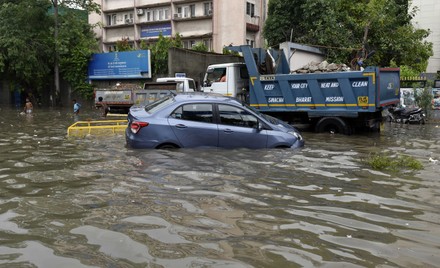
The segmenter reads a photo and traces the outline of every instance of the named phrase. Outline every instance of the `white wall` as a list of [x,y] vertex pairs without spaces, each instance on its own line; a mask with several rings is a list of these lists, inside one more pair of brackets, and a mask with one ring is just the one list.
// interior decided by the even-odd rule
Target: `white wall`
[[325,59],[323,53],[318,49],[313,47],[301,45],[294,43],[286,42],[279,45],[281,50],[282,48],[284,52],[289,63],[290,69],[292,71],[302,68],[305,65],[313,61],[321,63]]
[[426,40],[433,43],[433,50],[434,54],[429,60],[427,71],[429,73],[435,73],[440,70],[440,0],[413,0],[412,7],[416,6],[420,9],[414,18],[413,22],[416,28],[420,28],[427,29],[431,30],[431,34]]

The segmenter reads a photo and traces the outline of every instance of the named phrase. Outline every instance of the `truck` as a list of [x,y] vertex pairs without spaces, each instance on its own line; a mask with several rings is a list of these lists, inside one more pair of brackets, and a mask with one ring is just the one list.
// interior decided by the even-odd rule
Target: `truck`
[[[101,103],[105,102],[112,113],[127,113],[130,107],[134,105],[144,105],[154,101],[166,95],[179,92],[191,92],[195,91],[195,81],[191,78],[174,78],[159,78],[154,82],[146,82],[141,86],[137,84],[117,84],[115,87],[106,89],[96,89],[94,93],[95,106],[98,108],[101,107]],[[102,97],[102,101],[100,101],[100,97]]]
[[[254,48],[244,45],[226,47],[230,50],[241,53],[244,59],[244,63],[238,63],[217,64],[208,66],[201,89],[205,92],[214,92],[238,98],[260,112],[271,115],[294,125],[307,126],[317,132],[328,132],[345,134],[349,135],[360,129],[379,130],[384,118],[382,112],[387,111],[387,107],[397,105],[400,100],[400,68],[382,68],[371,66],[359,71],[353,71],[297,74],[291,73],[285,54],[281,51],[270,49]],[[225,73],[226,81],[220,83],[220,78]]]

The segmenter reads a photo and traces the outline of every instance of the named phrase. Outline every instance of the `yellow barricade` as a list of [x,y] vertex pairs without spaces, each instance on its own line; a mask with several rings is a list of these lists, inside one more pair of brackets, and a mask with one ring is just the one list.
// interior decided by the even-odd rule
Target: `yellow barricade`
[[88,134],[95,135],[103,135],[110,134],[123,133],[127,126],[127,120],[99,120],[95,121],[78,121],[73,124],[69,126],[67,132],[68,136],[84,136]]

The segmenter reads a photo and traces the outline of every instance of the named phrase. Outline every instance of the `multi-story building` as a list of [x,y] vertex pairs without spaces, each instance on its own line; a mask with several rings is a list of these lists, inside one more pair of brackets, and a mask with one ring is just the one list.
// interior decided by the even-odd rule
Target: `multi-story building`
[[232,44],[237,45],[248,44],[255,47],[263,46],[262,28],[267,14],[267,0],[93,0],[101,5],[102,11],[101,15],[95,14],[89,17],[90,23],[98,23],[102,27],[94,29],[101,42],[101,48],[103,52],[113,51],[117,41],[127,40],[132,47],[138,48],[141,42],[151,43],[156,41],[160,34],[167,37],[175,36],[178,32],[181,36],[185,48],[190,48],[200,42],[206,45],[210,51],[221,52],[224,46]]
[[419,10],[413,20],[414,25],[418,28],[429,29],[431,32],[427,40],[428,41],[433,43],[433,56],[429,60],[427,69],[427,73],[436,73],[440,71],[440,16],[438,15],[440,12],[440,1],[436,0],[412,0],[412,7],[416,6]]

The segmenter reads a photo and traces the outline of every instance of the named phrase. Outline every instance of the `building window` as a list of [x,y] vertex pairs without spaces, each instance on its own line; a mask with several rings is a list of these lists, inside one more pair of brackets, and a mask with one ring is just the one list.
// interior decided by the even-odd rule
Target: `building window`
[[107,25],[111,26],[112,25],[116,25],[117,23],[117,15],[115,14],[110,14],[112,15],[107,15]]
[[204,4],[204,16],[211,16],[212,14],[213,7],[212,2],[207,2],[205,3]]
[[247,3],[246,10],[246,14],[252,17],[256,16],[255,15],[255,4],[248,2]]
[[205,39],[204,41],[203,39],[203,43],[208,49],[208,51],[211,51],[212,49],[211,45],[212,41],[211,39]]
[[124,22],[127,24],[133,24],[134,16],[133,18],[133,13],[127,13],[129,14],[124,14]]
[[247,45],[251,46],[253,48],[255,44],[255,41],[254,40],[246,39],[246,41]]
[[160,8],[156,9],[150,9],[146,10],[145,15],[146,13],[146,21],[150,22],[151,21],[158,21],[169,20],[170,16],[169,8]]
[[183,6],[183,17],[186,18],[190,17],[191,13],[190,15],[190,8],[189,6],[185,6],[184,8]]
[[188,40],[190,41],[185,41],[181,42],[183,43],[183,48],[187,49],[191,49],[196,43],[196,41],[194,40]]
[[190,13],[191,17],[195,17],[195,4],[191,4],[193,5],[190,5],[190,9],[191,15]]
[[177,17],[181,17],[186,18],[195,17],[195,4],[193,4],[191,5],[178,7],[177,10]]

